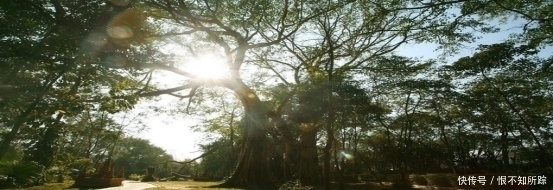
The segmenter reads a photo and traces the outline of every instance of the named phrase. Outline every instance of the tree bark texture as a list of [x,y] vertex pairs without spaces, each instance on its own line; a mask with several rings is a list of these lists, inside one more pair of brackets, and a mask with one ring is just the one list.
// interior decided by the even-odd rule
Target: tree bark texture
[[217,186],[222,187],[233,187],[253,189],[273,188],[272,182],[270,179],[270,172],[267,161],[267,144],[268,120],[260,100],[254,92],[243,83],[239,83],[233,90],[241,102],[245,113],[242,125],[242,132],[243,144],[241,147],[238,163],[233,173],[228,180]]
[[302,185],[312,186],[316,185],[320,185],[322,181],[321,175],[321,171],[319,171],[318,156],[317,152],[316,139],[317,132],[316,128],[310,128],[312,129],[307,129],[303,131],[300,137],[300,143],[298,155],[298,160],[297,169],[298,177]]

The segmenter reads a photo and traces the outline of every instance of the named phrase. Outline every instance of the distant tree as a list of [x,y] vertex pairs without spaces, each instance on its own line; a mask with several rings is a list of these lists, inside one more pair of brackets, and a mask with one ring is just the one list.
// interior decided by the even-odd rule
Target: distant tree
[[467,109],[474,110],[470,117],[473,124],[473,128],[489,137],[496,138],[500,134],[494,145],[481,145],[490,148],[489,152],[494,152],[495,147],[499,145],[501,154],[500,159],[491,154],[493,161],[501,161],[495,169],[509,170],[511,161],[510,149],[513,145],[527,151],[529,150],[524,147],[534,143],[535,148],[541,151],[535,156],[540,160],[541,166],[553,171],[551,164],[552,154],[549,150],[549,132],[551,127],[550,112],[544,111],[542,106],[551,104],[551,94],[547,93],[548,83],[552,80],[548,70],[543,70],[545,64],[548,64],[548,60],[535,56],[539,52],[530,46],[522,45],[516,46],[512,43],[504,43],[480,46],[479,51],[472,56],[461,58],[450,67],[458,72],[459,76],[472,76],[477,77],[473,82],[468,84],[466,95],[472,98],[466,102],[473,107]]
[[130,137],[126,138],[122,138],[115,146],[114,161],[117,166],[121,167],[121,166],[125,167],[125,171],[127,175],[134,174],[145,174],[145,170],[149,167],[153,167],[157,168],[155,176],[160,177],[169,177],[171,173],[169,167],[164,167],[163,163],[166,161],[170,161],[174,158],[161,148],[151,144],[149,140]]

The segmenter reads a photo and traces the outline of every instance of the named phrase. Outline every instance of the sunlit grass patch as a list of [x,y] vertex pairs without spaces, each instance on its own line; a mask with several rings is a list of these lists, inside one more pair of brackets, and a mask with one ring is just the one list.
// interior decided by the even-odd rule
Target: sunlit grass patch
[[222,183],[220,182],[208,182],[188,181],[167,181],[163,182],[151,182],[151,184],[158,186],[153,188],[148,188],[148,190],[163,190],[184,189],[199,189],[218,190],[228,190],[232,188],[207,188],[210,186],[216,185]]

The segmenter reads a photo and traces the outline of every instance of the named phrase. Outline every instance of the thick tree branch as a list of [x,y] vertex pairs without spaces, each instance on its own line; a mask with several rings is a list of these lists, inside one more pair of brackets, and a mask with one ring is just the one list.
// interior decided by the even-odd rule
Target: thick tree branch
[[183,167],[180,168],[178,173],[182,172],[183,169],[185,164],[189,164],[212,153],[220,149],[220,146],[213,148],[212,149],[193,159],[186,161],[174,161],[176,160],[167,161],[159,163],[157,164],[162,164],[170,162],[175,163],[183,164]]
[[184,90],[189,89],[197,88],[200,84],[196,82],[194,82],[181,86],[178,87],[161,90],[149,92],[138,94],[136,94],[140,97],[157,96],[165,94],[172,94],[172,93]]
[[199,31],[200,30],[194,29],[191,30],[182,32],[176,32],[160,34],[146,36],[145,38],[164,37],[173,36],[185,35],[189,35]]
[[532,17],[532,16],[521,11],[509,8],[503,5],[498,1],[497,0],[493,0],[494,3],[501,8],[505,10],[513,12],[521,15],[525,17],[531,21],[539,20],[540,21],[547,20],[545,19],[539,19]]
[[147,68],[158,69],[167,71],[187,77],[192,79],[196,79],[200,78],[199,76],[193,73],[181,70],[175,67],[167,65],[156,63],[152,63],[154,64],[140,64],[139,67],[143,68]]
[[[388,11],[392,11],[409,10],[414,10],[425,9],[442,6],[447,5],[455,4],[465,2],[468,0],[456,0],[454,1],[448,1],[436,3],[423,3],[422,2],[423,6],[414,7],[410,7],[400,8],[388,10]],[[381,8],[383,8],[383,6],[382,5],[377,3],[372,3]]]

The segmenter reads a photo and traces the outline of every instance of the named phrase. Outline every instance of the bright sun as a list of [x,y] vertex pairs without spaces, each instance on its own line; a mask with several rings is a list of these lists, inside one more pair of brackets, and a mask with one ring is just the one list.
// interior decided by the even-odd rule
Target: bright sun
[[225,78],[228,74],[228,68],[225,64],[223,59],[220,59],[215,56],[201,55],[197,58],[191,59],[187,61],[183,68],[187,71],[195,74],[203,78]]

